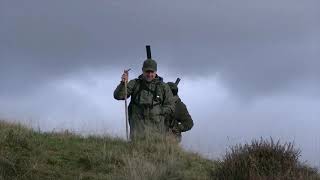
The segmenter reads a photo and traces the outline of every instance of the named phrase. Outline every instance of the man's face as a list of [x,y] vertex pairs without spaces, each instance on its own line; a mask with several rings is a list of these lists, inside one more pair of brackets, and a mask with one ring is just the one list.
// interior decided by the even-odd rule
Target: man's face
[[149,82],[153,80],[154,78],[155,80],[156,75],[156,71],[152,71],[148,70],[149,71],[143,71],[143,75],[145,79]]

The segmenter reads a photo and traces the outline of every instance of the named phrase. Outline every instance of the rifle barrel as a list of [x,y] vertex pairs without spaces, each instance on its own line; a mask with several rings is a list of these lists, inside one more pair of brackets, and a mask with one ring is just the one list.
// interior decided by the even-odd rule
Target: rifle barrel
[[181,79],[179,78],[177,78],[175,84],[178,85]]
[[147,59],[152,59],[151,53],[151,49],[150,45],[147,45],[146,48],[147,55]]

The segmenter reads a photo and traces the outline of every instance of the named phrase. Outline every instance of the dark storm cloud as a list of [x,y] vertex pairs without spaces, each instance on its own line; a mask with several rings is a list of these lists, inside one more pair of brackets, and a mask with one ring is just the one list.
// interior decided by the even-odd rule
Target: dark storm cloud
[[17,94],[57,78],[62,78],[69,73],[75,72],[85,68],[108,68],[132,66],[138,64],[145,58],[144,49],[144,44],[151,44],[153,48],[153,55],[160,63],[161,67],[168,67],[171,72],[178,72],[184,76],[195,76],[199,77],[211,74],[216,74],[224,85],[242,95],[257,95],[274,92],[308,82],[311,88],[317,88],[316,79],[319,75],[320,29],[320,2],[315,0],[300,1],[296,0],[284,0],[258,1],[254,0],[236,1],[227,0],[205,1],[151,1],[71,0],[44,1],[38,0],[23,1],[13,0],[0,0],[0,7],[0,65],[1,85],[0,94]]
[[[116,130],[124,134],[123,102],[116,102],[113,98],[112,93],[119,80],[123,68],[132,67],[132,78],[140,73],[141,64],[145,57],[145,44],[151,44],[153,57],[159,62],[159,73],[167,80],[173,80],[178,76],[182,78],[179,91],[182,99],[186,103],[195,122],[194,128],[184,135],[191,145],[203,151],[224,152],[227,137],[249,140],[254,137],[267,136],[283,137],[286,141],[296,137],[297,143],[304,147],[303,152],[318,165],[319,161],[319,137],[317,129],[319,125],[318,98],[309,95],[315,94],[320,97],[319,75],[320,37],[320,0],[244,0],[240,1],[232,0],[161,0],[56,0],[52,1],[36,0],[0,0],[0,118],[24,120],[31,119],[37,121],[31,124],[49,131],[62,128],[72,129],[82,132],[104,133]],[[235,97],[255,98],[251,101],[237,101]],[[216,147],[206,150],[206,146]],[[232,145],[240,141],[232,141]]]

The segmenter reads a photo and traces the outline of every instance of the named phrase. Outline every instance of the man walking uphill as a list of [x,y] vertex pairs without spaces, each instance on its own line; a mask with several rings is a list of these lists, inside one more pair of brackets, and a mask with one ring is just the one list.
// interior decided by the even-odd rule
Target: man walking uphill
[[[148,134],[145,132],[165,134],[167,130],[165,123],[165,117],[173,112],[175,106],[172,100],[173,96],[169,86],[165,83],[161,77],[157,75],[157,64],[155,60],[149,58],[143,62],[142,74],[138,78],[130,80],[127,86],[127,97],[131,96],[131,100],[129,105],[128,112],[129,116],[130,134],[131,139],[134,139],[138,137],[143,137]],[[118,100],[125,100],[125,84],[128,80],[128,73],[126,70],[123,75],[120,83],[117,87],[114,92],[114,98]]]

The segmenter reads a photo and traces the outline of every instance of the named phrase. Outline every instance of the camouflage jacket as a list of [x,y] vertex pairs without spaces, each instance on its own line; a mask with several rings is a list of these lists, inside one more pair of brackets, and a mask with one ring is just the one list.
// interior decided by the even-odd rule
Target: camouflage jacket
[[[148,83],[140,74],[139,78],[129,81],[127,88],[128,97],[131,97],[129,108],[129,116],[130,132],[130,136],[134,137],[142,132],[143,135],[147,127],[153,128],[162,134],[167,130],[165,124],[165,117],[170,114],[173,113],[175,106],[172,93],[168,85],[163,82],[162,78],[158,76],[152,81]],[[114,98],[118,100],[124,100],[125,96],[125,87],[122,81],[117,87],[114,92]]]

